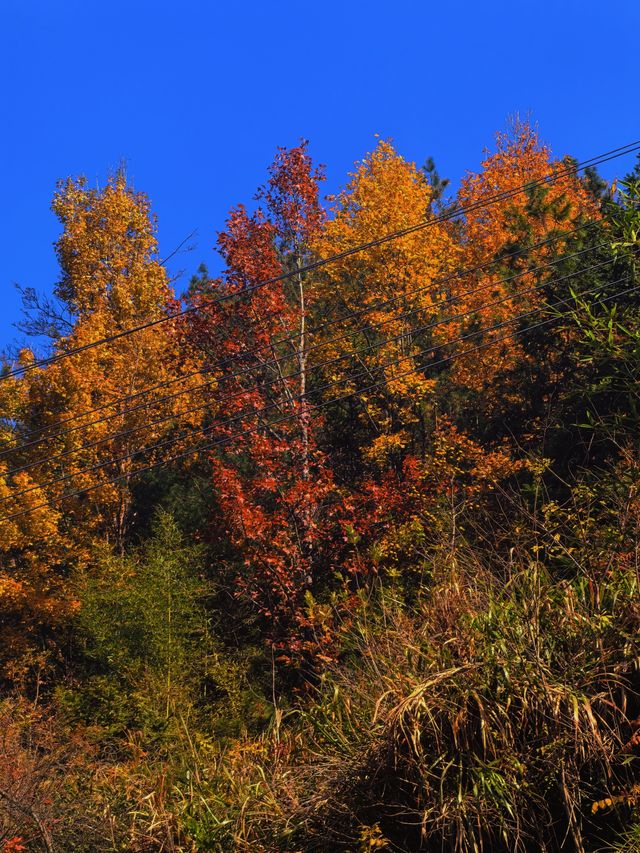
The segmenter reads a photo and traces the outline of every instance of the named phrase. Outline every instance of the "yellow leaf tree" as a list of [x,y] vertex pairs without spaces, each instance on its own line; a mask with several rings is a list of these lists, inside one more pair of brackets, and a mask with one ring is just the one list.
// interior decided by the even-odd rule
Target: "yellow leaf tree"
[[[430,399],[435,382],[424,370],[430,359],[425,352],[433,339],[433,325],[446,293],[436,282],[457,263],[459,253],[456,244],[440,222],[330,263],[319,280],[327,307],[324,317],[345,317],[327,331],[327,337],[342,338],[336,343],[328,342],[314,350],[314,361],[332,361],[324,370],[327,382],[339,382],[331,392],[332,397],[380,383],[380,387],[365,393],[359,419],[375,427],[369,452],[375,456],[403,448],[411,438],[407,427],[424,419],[424,404]],[[375,150],[358,165],[346,187],[336,198],[332,216],[315,248],[321,258],[341,253],[385,235],[424,223],[432,216],[432,190],[426,174],[402,158],[388,141],[380,141]]]
[[[122,551],[135,511],[131,479],[137,468],[174,454],[203,413],[192,413],[202,379],[185,349],[174,320],[92,346],[93,342],[168,316],[177,306],[164,268],[158,259],[155,226],[148,199],[128,186],[123,173],[118,173],[101,189],[89,189],[84,180],[68,180],[59,186],[52,205],[64,228],[56,246],[62,274],[55,291],[72,328],[54,341],[51,356],[69,356],[42,366],[31,365],[35,356],[26,350],[14,366],[26,368],[25,372],[2,382],[0,401],[4,418],[0,481],[0,514],[17,516],[3,523],[0,544],[4,557],[0,581],[0,606],[6,607],[4,624],[51,625],[50,611],[64,612],[65,580],[71,569],[87,563],[97,538]],[[168,446],[155,451],[152,446],[165,440]],[[146,394],[146,390],[160,384],[159,390]]]

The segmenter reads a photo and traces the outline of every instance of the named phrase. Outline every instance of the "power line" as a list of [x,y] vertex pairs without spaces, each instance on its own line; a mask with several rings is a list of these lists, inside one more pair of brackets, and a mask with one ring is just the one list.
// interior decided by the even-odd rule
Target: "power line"
[[[582,225],[539,242],[528,248],[470,268],[459,270],[447,276],[432,280],[429,284],[334,319],[309,330],[310,335],[332,326],[381,309],[408,296],[413,296],[424,291],[463,277],[518,256],[598,224],[593,222]],[[194,387],[190,387],[170,395],[164,395],[150,402],[145,402],[123,411],[115,412],[98,419],[21,443],[0,451],[0,458],[16,451],[24,450],[45,440],[51,440],[131,413],[137,410],[169,400],[194,391],[199,391],[219,382],[217,378]],[[154,390],[187,380],[205,372],[199,369],[165,381],[149,388],[122,397],[56,422],[53,426],[59,426],[146,395]],[[524,270],[494,282],[489,282],[477,288],[444,300],[442,304],[450,304],[488,289],[556,265],[585,253],[606,246],[601,244],[562,257],[546,264]],[[241,360],[257,353],[297,339],[298,333],[243,352],[231,357],[227,361]],[[248,371],[241,371],[224,378],[228,380],[243,375]],[[51,425],[38,429],[35,434],[46,433]],[[211,372],[212,367],[222,367],[226,361],[208,367],[206,372]],[[263,362],[263,368],[281,359]],[[295,355],[281,356],[282,361]]]
[[[560,170],[555,173],[494,195],[470,205],[454,208],[428,220],[391,233],[335,254],[327,258],[318,260],[302,266],[295,270],[271,278],[238,291],[230,292],[206,303],[210,305],[249,294],[265,287],[288,279],[295,276],[313,271],[326,265],[424,229],[453,218],[513,197],[536,187],[555,182],[590,166],[594,166],[640,150],[639,140]],[[55,363],[73,355],[122,338],[202,309],[202,303],[116,333],[47,358],[38,360],[0,375],[0,381],[22,375],[34,369]]]
[[[105,486],[115,483],[122,479],[131,478],[155,469],[163,465],[173,463],[196,453],[211,449],[223,445],[256,431],[260,428],[260,424],[237,434],[185,451],[173,457],[153,463],[137,470],[108,479],[89,487],[59,496],[51,500],[0,518],[0,523],[19,517],[49,506],[51,503],[85,495]],[[551,317],[524,330],[518,330],[443,359],[429,366],[433,367],[441,365],[462,356],[469,355],[495,345],[500,342],[556,321],[559,317]],[[355,397],[373,390],[384,383],[376,382],[365,388],[358,391],[354,391],[320,404],[309,407],[308,411],[315,410]],[[602,299],[594,303],[600,305],[617,298],[637,289],[637,285]],[[272,422],[272,426],[297,416],[293,414]],[[413,369],[395,377],[395,381],[417,371]]]
[[[119,457],[114,458],[90,467],[23,490],[1,499],[1,504],[29,493],[61,483],[82,475],[92,473],[108,465],[131,460],[139,453],[154,451],[174,443],[174,440],[168,440]],[[552,304],[535,309],[513,317],[489,327],[468,334],[436,347],[429,347],[417,353],[394,360],[378,367],[385,369],[440,348],[495,330],[528,317],[541,313],[543,310],[556,308],[567,303],[569,299],[564,299]],[[159,461],[138,471],[123,474],[86,489],[64,495],[56,499],[64,499],[89,492],[100,487],[177,460],[184,457],[187,453]],[[458,353],[417,369],[413,368],[394,377],[391,382],[425,369],[439,366],[465,354],[491,346],[513,335],[506,335],[501,338],[495,339],[466,352]],[[332,400],[306,407],[307,412],[319,409],[345,399],[363,394],[386,383],[386,380],[380,380],[365,388],[347,394]],[[257,426],[207,445],[203,445],[190,452],[206,450],[244,436],[261,428]],[[240,415],[218,424],[213,424],[195,431],[189,435],[205,434],[215,427],[224,427],[246,415]],[[367,374],[367,370],[347,377],[314,390],[315,393],[343,382],[351,381]],[[5,521],[50,505],[49,501],[5,517],[1,521]],[[259,416],[278,407],[276,403],[251,412],[250,417]],[[295,413],[270,422],[270,427],[299,416]],[[627,290],[593,304],[601,304],[636,289],[635,285]],[[298,395],[298,398],[291,398],[290,403],[303,401],[309,395]],[[629,276],[624,276],[609,284],[615,285],[629,280]],[[584,292],[584,296],[597,291],[602,288],[598,286]],[[528,330],[559,318],[555,317],[547,321],[531,326]]]
[[[105,443],[172,420],[180,420],[188,415],[207,410],[211,407],[211,400],[179,413],[170,413],[158,419],[137,425],[125,430],[110,434],[94,441],[51,456],[38,459],[6,472],[7,477],[29,470],[39,465],[57,461],[93,448]],[[509,294],[493,301],[485,303],[457,314],[411,329],[411,334],[415,335],[423,333],[439,326],[449,324],[498,305],[516,300],[544,289],[611,264],[615,259],[611,258],[575,271],[559,278],[543,282],[517,294]],[[359,356],[370,351],[379,349],[404,337],[407,332],[403,332],[358,350],[355,354]],[[219,406],[245,394],[249,391],[257,391],[267,383],[262,382],[249,389],[243,388],[215,400],[215,405]],[[312,365],[307,369],[310,372],[332,365],[352,356],[355,353],[346,352],[341,355]],[[330,346],[356,334],[362,330],[356,329],[346,335],[331,339],[307,350],[307,354],[316,349]],[[372,330],[402,319],[416,312],[412,310],[392,317],[370,328]],[[280,379],[291,380],[302,375],[303,370],[299,370]],[[337,383],[330,383],[314,390],[315,393],[326,389]],[[432,349],[436,349],[454,342],[455,340],[435,345]],[[279,362],[296,356],[289,355],[274,361]],[[574,254],[577,255],[600,248],[597,247]],[[172,396],[180,396],[188,391],[182,391]],[[212,384],[207,383],[196,390]],[[535,268],[528,273],[539,271]],[[33,486],[34,490],[43,486]],[[489,286],[496,286],[496,281]]]

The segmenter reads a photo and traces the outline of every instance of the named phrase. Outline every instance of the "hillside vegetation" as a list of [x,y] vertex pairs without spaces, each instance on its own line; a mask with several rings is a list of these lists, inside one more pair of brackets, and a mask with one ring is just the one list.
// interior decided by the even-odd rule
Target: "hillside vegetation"
[[306,143],[278,151],[252,207],[233,207],[216,243],[226,270],[216,279],[202,265],[179,298],[159,256],[150,202],[118,172],[99,190],[80,178],[60,182],[52,204],[62,228],[56,247],[61,274],[50,299],[26,289],[23,328],[39,345],[5,357],[0,385],[0,850],[78,853],[180,851],[448,851],[468,853],[640,851],[640,328],[640,169],[619,160],[622,177],[613,187],[569,157],[556,159],[530,126],[515,122],[452,196],[430,160],[420,169],[383,140],[358,163],[337,196],[323,200],[323,171],[310,160]]

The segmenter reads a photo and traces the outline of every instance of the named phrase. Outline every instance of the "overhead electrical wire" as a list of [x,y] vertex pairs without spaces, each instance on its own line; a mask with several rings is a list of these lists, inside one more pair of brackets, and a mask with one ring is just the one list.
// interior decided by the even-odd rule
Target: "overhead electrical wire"
[[[563,178],[583,170],[640,150],[640,140],[580,162],[539,179],[534,180],[512,189],[504,191],[477,201],[472,204],[451,209],[439,215],[356,246],[330,256],[302,266],[297,269],[265,280],[237,291],[233,291],[222,295],[204,304],[213,304],[247,295],[265,287],[317,269],[335,262],[435,225],[513,197],[536,187],[555,183]],[[202,304],[198,304],[96,340],[44,359],[38,360],[6,372],[0,376],[1,382],[41,367],[56,363],[68,357],[179,318],[202,309]]]
[[[102,487],[176,461],[189,455],[234,441],[261,428],[259,424],[239,433],[224,437],[215,441],[133,471],[105,480],[86,488],[55,497],[50,500],[0,518],[1,523],[46,507],[52,503],[88,493]],[[443,346],[448,346],[503,327],[548,310],[567,304],[570,300],[565,298],[554,303],[530,310],[489,327],[472,332],[435,347],[428,347],[421,351],[378,366],[379,370],[384,369],[431,352]],[[176,442],[172,439],[105,461],[93,466],[10,495],[0,501],[2,503],[19,498],[26,494],[56,485],[120,462],[131,460],[141,453],[148,453]],[[439,366],[452,360],[495,345],[506,339],[558,320],[558,317],[552,317],[525,329],[508,334],[418,368],[412,368],[393,377],[391,381],[396,381],[409,375]],[[385,384],[389,380],[380,380],[364,388],[349,392],[336,398],[306,407],[305,412],[317,410],[353,397],[357,397]],[[235,417],[224,422],[213,424],[190,433],[188,437],[226,426],[239,418]],[[593,304],[602,304],[637,289],[633,284],[629,289],[599,300]],[[271,404],[251,413],[248,417],[255,417],[277,408],[279,404]],[[271,427],[298,417],[300,413],[294,413],[270,422]],[[361,371],[333,383],[353,381],[371,371]],[[628,274],[608,284],[613,285],[629,280]],[[603,289],[599,285],[584,292],[583,296]],[[291,398],[288,403],[300,402],[308,396]],[[314,393],[324,389],[320,386]],[[248,415],[240,415],[240,419]]]
[[[16,512],[0,518],[0,523],[15,519],[64,500],[85,495],[126,478],[131,478],[158,468],[166,464],[170,464],[197,453],[212,449],[257,431],[262,427],[259,425],[216,441],[201,445],[171,457],[156,462],[135,470],[102,481],[89,487],[57,496],[43,503]],[[517,330],[440,360],[430,365],[432,367],[447,363],[457,358],[472,354],[524,333],[556,321],[559,317],[552,317],[521,330]],[[384,379],[357,391],[349,392],[336,398],[309,407],[307,411],[317,410],[366,393],[385,384]],[[635,284],[629,288],[604,298],[594,303],[600,305],[638,289]],[[297,417],[297,414],[291,414],[269,424],[274,426]],[[414,368],[395,377],[394,381],[416,372]],[[133,454],[128,458],[132,458],[137,454]]]
[[[252,370],[256,368],[262,369],[297,358],[297,353],[290,353],[253,365],[246,370],[214,379],[196,386],[191,386],[169,395],[165,395],[150,401],[70,429],[47,435],[38,440],[13,447],[2,452],[0,456],[32,446],[46,439],[51,440],[120,417],[124,417],[142,408],[147,408],[190,393],[196,393],[225,381],[251,374]],[[439,307],[452,304],[465,298],[483,291],[554,266],[606,246],[606,244],[599,244],[562,257],[546,264],[539,265],[502,279],[488,282],[480,287],[443,300]],[[347,339],[362,332],[370,332],[424,310],[421,306],[391,316],[382,322],[365,328],[358,328],[308,348],[305,352],[306,356],[310,353]],[[414,330],[418,332],[440,325],[446,324],[460,317],[456,315],[451,318],[445,318]],[[495,303],[484,303],[467,312],[479,311]],[[543,287],[565,279],[561,278],[540,284]],[[505,301],[515,298],[520,294],[512,294],[499,301]],[[328,324],[322,324],[312,332],[322,331]],[[406,292],[405,296],[414,296],[416,290]],[[224,402],[229,397],[221,397],[217,402]],[[26,468],[14,469],[10,473],[27,469]],[[591,271],[592,267],[581,270],[585,272]],[[275,341],[271,346],[262,348],[272,348],[276,345]],[[612,258],[601,265],[613,262]],[[116,400],[109,405],[117,405]],[[290,374],[285,378],[293,378]],[[578,273],[572,273],[568,277]]]
[[[255,354],[298,339],[300,333],[295,333],[285,338],[277,339],[261,346],[237,353],[224,360],[170,379],[134,393],[104,403],[99,406],[74,415],[35,431],[36,435],[43,433],[42,437],[18,443],[0,451],[0,458],[35,445],[46,440],[52,440],[126,415],[137,410],[155,405],[189,393],[198,392],[218,383],[219,377],[195,386],[190,386],[173,394],[163,396],[121,411],[116,411],[106,416],[57,432],[50,432],[51,428],[118,406],[125,402],[145,396],[155,390],[211,372],[216,367],[222,367],[235,360],[243,360]],[[426,286],[412,289],[402,294],[330,320],[308,330],[309,337],[337,323],[342,323],[381,309],[408,296],[413,297],[420,293],[461,278],[561,239],[600,223],[590,222],[541,241],[525,249],[507,255],[502,258],[457,271],[447,276],[434,279]],[[448,305],[483,291],[557,265],[588,252],[604,247],[607,244],[600,244],[561,257],[550,262],[527,269],[443,300],[441,305]],[[263,362],[261,366],[266,367],[278,361],[296,357],[294,352],[274,360]],[[223,377],[227,380],[244,375],[253,368]],[[411,310],[415,314],[420,308]],[[348,332],[349,336],[357,332]],[[319,347],[328,345],[324,342]]]
[[[404,337],[409,333],[413,335],[421,334],[434,328],[452,323],[504,303],[518,300],[525,296],[609,265],[615,261],[614,257],[572,272],[558,278],[545,281],[516,294],[509,294],[496,300],[481,304],[463,312],[425,324],[369,345],[356,351],[358,356],[373,350],[377,350]],[[51,463],[88,450],[111,441],[172,420],[180,420],[191,414],[210,409],[213,403],[209,400],[203,404],[190,408],[178,413],[170,413],[160,418],[122,430],[60,453],[34,460],[5,472],[4,476],[9,477],[46,463]],[[230,394],[224,394],[213,401],[214,405],[219,406],[244,395],[249,391],[259,390],[268,380],[250,388],[241,388]],[[353,352],[346,352],[333,358],[310,365],[306,371],[310,373],[337,363],[352,356]],[[308,349],[306,354],[318,349],[327,347],[360,333],[362,329],[355,329],[345,335],[326,341]],[[417,312],[418,308],[391,317],[379,324],[370,327],[365,331],[374,331],[390,323],[399,321]],[[258,366],[260,368],[294,358],[296,354],[290,354]],[[299,371],[277,378],[282,381],[292,380],[302,375],[303,371]],[[334,382],[314,390],[315,393],[331,387]],[[450,344],[446,341],[432,347],[436,349]],[[193,389],[188,389],[171,396],[176,397],[182,395]],[[575,253],[572,257],[601,247],[594,248]],[[194,390],[198,391],[216,382],[203,385]],[[492,282],[490,286],[497,286],[500,282]],[[539,271],[535,268],[527,272],[532,273]]]
[[[297,274],[308,271],[312,268],[316,268],[325,264],[356,253],[363,250],[389,241],[429,226],[445,218],[449,219],[456,215],[460,215],[464,213],[480,207],[484,207],[501,199],[511,197],[518,192],[522,192],[527,190],[538,184],[550,183],[559,180],[565,174],[575,173],[581,169],[586,167],[590,164],[595,164],[595,161],[604,162],[608,159],[613,159],[624,154],[631,153],[636,147],[640,147],[639,143],[632,143],[628,145],[591,159],[575,165],[569,169],[557,171],[554,175],[526,184],[519,188],[501,193],[483,200],[474,204],[449,211],[441,217],[435,217],[422,223],[382,237],[368,243],[360,245],[337,255],[331,256],[330,258],[324,259],[308,266],[277,277],[275,279],[266,281],[233,294],[228,294],[212,302],[218,302],[223,300],[232,296],[239,296],[279,280],[283,280]],[[517,321],[525,317],[534,315],[547,308],[556,307],[561,304],[566,304],[566,300],[563,300],[551,306],[543,306],[539,308],[514,317],[493,326],[478,330],[474,332],[429,348],[420,352],[412,354],[388,363],[377,366],[384,369],[411,358],[416,358],[427,352],[433,352],[434,349],[439,349],[444,346],[448,346],[479,334],[488,332]],[[14,499],[19,497],[28,492],[66,481],[70,478],[80,476],[105,467],[107,465],[133,458],[141,453],[147,453],[165,446],[170,442],[162,442],[162,443],[139,449],[130,454],[116,459],[107,460],[91,468],[83,469],[70,475],[42,484],[39,484],[31,488],[7,497],[5,500]],[[68,357],[76,352],[106,343],[117,338],[122,337],[126,334],[131,334],[144,328],[156,325],[160,322],[163,322],[181,316],[185,313],[189,313],[193,310],[198,310],[202,306],[198,305],[185,310],[184,312],[179,312],[174,315],[168,316],[136,328],[122,331],[114,336],[110,336],[99,341],[95,341],[75,350],[71,350],[43,361],[49,363]],[[223,427],[236,420],[246,417],[247,413],[241,413],[241,414],[221,424],[215,423],[206,427],[202,430],[198,430],[199,433],[206,433],[217,426]],[[278,404],[273,404],[262,409],[254,410],[248,414],[249,417],[256,417],[275,407],[278,408]],[[441,363],[447,362],[453,358],[463,355],[465,353],[459,353],[439,361],[425,366],[434,367]],[[370,371],[363,371],[353,376],[348,376],[338,381],[352,381],[362,375],[370,374]],[[512,294],[498,301],[498,302],[509,301],[516,299],[521,295],[525,295],[530,291],[526,291],[522,294]],[[494,339],[493,341],[489,341],[479,347],[473,349],[475,350],[484,348],[498,343],[500,339]],[[395,338],[391,338],[369,347],[368,349],[377,348],[383,346]],[[313,409],[336,402],[346,397],[342,397],[311,407]],[[313,390],[313,393],[316,393],[338,383],[334,382]],[[455,317],[442,319],[439,323],[449,323],[459,319]],[[467,315],[482,310],[483,306],[479,306],[465,313]],[[158,464],[167,464],[171,461],[176,461],[169,458],[168,460],[162,460],[151,467],[157,467]],[[358,394],[365,393],[366,389],[362,389],[359,391],[346,395],[347,398]],[[516,275],[524,275],[533,273],[537,270],[534,269],[526,270]],[[38,366],[44,366],[40,364],[33,363],[24,367],[27,369],[32,369]],[[543,287],[549,286],[552,282],[544,282],[533,290]],[[40,506],[29,508],[29,512],[47,505],[48,502]],[[330,340],[318,346],[326,346],[331,344]],[[416,367],[405,373],[408,374],[416,372]],[[344,322],[346,318],[338,318],[335,322]],[[457,298],[462,298],[471,294],[471,292],[466,294],[462,294]],[[298,416],[295,414],[284,418],[286,420]],[[60,500],[71,496],[71,494],[60,496]],[[588,272],[590,268],[586,270],[575,272],[574,275],[584,272]],[[364,330],[358,329],[349,334],[354,334]],[[18,369],[17,373],[22,374],[26,370]],[[494,282],[487,286],[495,286],[500,282]],[[233,440],[235,436],[228,436],[226,440]],[[192,451],[196,453],[198,449],[206,449],[201,446]],[[290,397],[289,403],[295,402],[295,398]],[[489,265],[500,262],[500,258],[495,261],[490,263]],[[607,261],[594,266],[598,267],[603,266]],[[303,395],[298,399],[302,400],[309,395]],[[415,335],[421,330],[411,330]],[[375,310],[375,306],[368,306],[368,309]],[[10,374],[5,374],[2,378],[9,378]],[[394,318],[390,318],[387,322],[393,322]],[[312,366],[315,368],[322,366],[321,364]],[[346,357],[351,354],[347,353],[341,357]],[[543,325],[549,321],[545,321],[539,325]],[[82,448],[78,448],[76,452],[80,452]],[[436,282],[429,283],[432,287]],[[374,383],[374,387],[380,384],[381,383]],[[455,276],[460,278],[460,272]],[[130,430],[127,432],[137,431],[137,427],[135,430]],[[275,425],[274,422],[270,422],[271,426]],[[620,295],[630,291],[623,291]],[[607,297],[604,301],[614,297]],[[191,412],[184,412],[183,416]],[[140,469],[140,473],[147,469]],[[18,468],[13,473],[18,473]],[[121,475],[124,476],[130,476],[131,474]],[[484,307],[492,307],[489,305],[485,305]],[[517,330],[514,334],[520,334]],[[400,378],[394,376],[394,380]],[[306,411],[311,410],[307,406]],[[558,234],[556,239],[561,238]],[[601,289],[597,286],[595,290]],[[600,247],[593,247],[594,250]],[[619,279],[617,283],[624,279]],[[256,428],[260,429],[260,424]],[[118,477],[116,481],[123,477]],[[572,277],[567,275],[565,278]],[[411,314],[416,312],[407,312]],[[551,318],[552,321],[557,318]],[[294,378],[290,375],[288,378]],[[114,402],[108,405],[114,405]],[[118,413],[119,415],[127,413]],[[502,336],[504,338],[510,336]],[[277,423],[284,419],[280,419]],[[197,433],[189,433],[192,435]],[[183,438],[188,436],[180,436]],[[270,346],[273,347],[273,342]],[[103,444],[103,441],[98,442]],[[288,357],[295,357],[291,355]],[[247,393],[245,389],[244,393]]]

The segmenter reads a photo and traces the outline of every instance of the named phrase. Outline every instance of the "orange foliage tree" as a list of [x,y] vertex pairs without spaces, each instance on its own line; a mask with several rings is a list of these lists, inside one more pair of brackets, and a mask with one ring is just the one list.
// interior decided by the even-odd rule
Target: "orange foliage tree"
[[[330,263],[323,270],[323,294],[329,316],[333,313],[345,318],[331,329],[330,336],[340,338],[337,344],[330,341],[318,348],[315,358],[331,361],[324,371],[329,382],[336,384],[334,396],[379,385],[366,391],[356,416],[365,429],[374,428],[367,452],[378,458],[401,450],[412,442],[413,427],[424,422],[425,406],[431,401],[435,383],[425,370],[430,360],[429,347],[433,339],[433,326],[441,310],[441,303],[447,292],[437,283],[457,262],[459,249],[440,222],[402,237]],[[357,167],[345,189],[336,197],[332,217],[315,243],[317,254],[324,258],[347,251],[384,235],[424,223],[432,216],[433,191],[425,173],[403,159],[387,141],[382,141]]]
[[[4,558],[0,582],[0,604],[5,612],[4,627],[23,625],[4,639],[7,650],[16,636],[27,637],[30,626],[36,634],[67,614],[73,604],[66,595],[66,579],[72,567],[88,564],[94,543],[100,540],[122,551],[133,516],[131,476],[137,466],[160,459],[171,450],[153,451],[152,445],[175,433],[181,414],[189,408],[189,394],[161,402],[162,390],[149,395],[139,393],[159,383],[172,382],[171,390],[195,390],[200,381],[197,374],[184,382],[173,382],[187,366],[194,371],[171,321],[92,347],[92,342],[167,316],[177,306],[158,256],[154,223],[147,198],[129,187],[123,174],[118,173],[100,190],[89,189],[83,179],[61,183],[52,205],[64,228],[56,246],[62,276],[54,291],[68,320],[69,331],[55,337],[51,356],[69,356],[5,380],[0,387],[0,402],[4,419],[2,457],[0,461],[0,513],[17,516],[1,524],[0,543]],[[35,355],[24,350],[16,366],[29,368]]]
[[[458,385],[491,394],[494,377],[527,360],[526,352],[520,340],[509,335],[520,326],[506,322],[517,316],[544,307],[554,289],[543,287],[559,273],[549,262],[567,252],[567,247],[575,244],[576,236],[561,236],[580,225],[599,218],[597,207],[584,182],[570,170],[570,161],[554,160],[548,147],[540,141],[534,127],[516,120],[509,131],[497,134],[496,152],[487,154],[478,173],[470,173],[463,179],[457,198],[458,207],[471,209],[454,226],[460,246],[461,268],[483,268],[472,274],[458,276],[450,283],[451,320],[438,327],[438,338],[442,343],[463,336],[468,338],[446,351],[455,354],[482,344],[496,343],[470,355],[455,358],[448,372],[448,379]],[[547,265],[544,271],[526,272],[539,265]],[[495,202],[490,199],[507,194]]]

